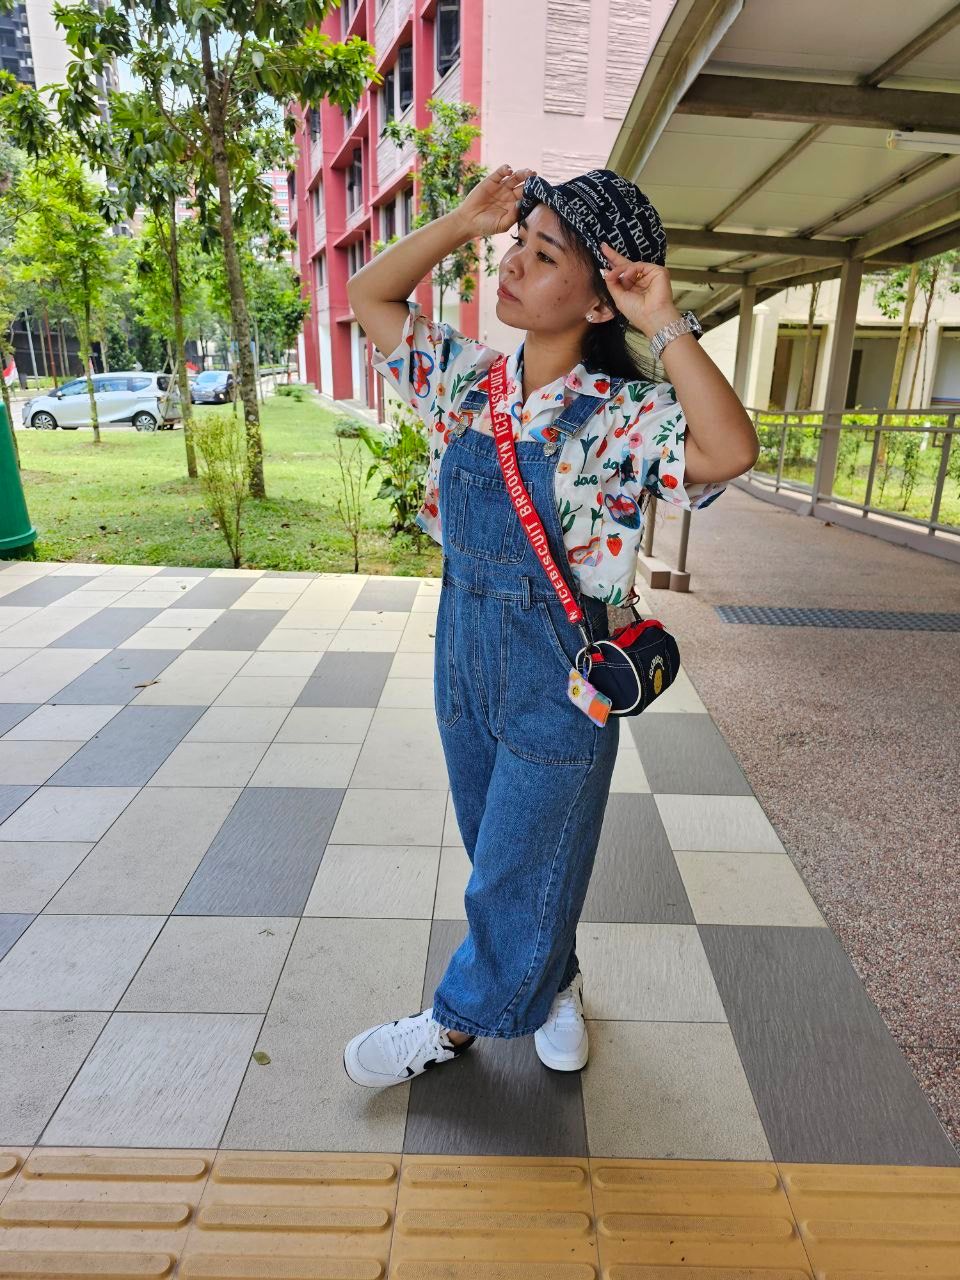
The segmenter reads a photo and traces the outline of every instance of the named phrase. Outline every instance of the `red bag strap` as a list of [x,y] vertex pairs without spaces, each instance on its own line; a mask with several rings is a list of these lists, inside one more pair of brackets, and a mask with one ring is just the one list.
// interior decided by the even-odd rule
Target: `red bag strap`
[[584,615],[550,553],[547,534],[523,482],[517,460],[513,436],[513,425],[511,415],[496,408],[506,397],[506,355],[500,355],[489,370],[489,401],[497,455],[508,493],[523,527],[543,568],[555,590],[572,624],[582,624]]

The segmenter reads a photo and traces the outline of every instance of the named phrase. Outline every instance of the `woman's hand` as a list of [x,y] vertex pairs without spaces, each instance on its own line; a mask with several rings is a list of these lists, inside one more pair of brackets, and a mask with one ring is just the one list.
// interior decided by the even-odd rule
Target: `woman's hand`
[[649,339],[662,327],[681,315],[674,303],[672,287],[667,269],[655,264],[632,261],[611,248],[607,242],[600,242],[605,257],[612,264],[610,269],[602,272],[605,283],[615,304],[632,326],[642,331]]
[[517,220],[519,204],[524,182],[536,172],[531,169],[514,170],[505,163],[488,175],[470,191],[456,210],[462,221],[466,235],[471,239],[507,231]]

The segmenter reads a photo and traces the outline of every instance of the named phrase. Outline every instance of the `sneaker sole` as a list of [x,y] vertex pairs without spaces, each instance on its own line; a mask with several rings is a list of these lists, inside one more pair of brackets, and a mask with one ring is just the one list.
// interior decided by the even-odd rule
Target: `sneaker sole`
[[585,1037],[581,1049],[571,1055],[561,1055],[543,1038],[538,1031],[534,1033],[535,1048],[540,1061],[550,1069],[561,1071],[574,1071],[582,1069],[587,1063],[589,1055],[589,1044]]

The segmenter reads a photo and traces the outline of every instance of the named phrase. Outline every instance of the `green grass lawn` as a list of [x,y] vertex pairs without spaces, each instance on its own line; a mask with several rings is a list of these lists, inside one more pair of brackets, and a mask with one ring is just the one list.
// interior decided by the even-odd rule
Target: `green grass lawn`
[[[37,529],[36,557],[43,560],[229,567],[232,562],[224,540],[209,518],[197,480],[187,480],[183,431],[148,433],[102,428],[102,445],[94,446],[90,429],[73,432],[17,430],[23,485],[32,522]],[[336,512],[342,489],[334,425],[337,416],[318,401],[271,396],[261,408],[267,499],[247,501],[242,556],[243,567],[328,572],[353,572],[352,541]],[[360,572],[373,574],[438,575],[441,567],[441,548],[427,536],[390,535],[390,505],[372,498],[380,486],[376,474],[365,488],[364,526],[360,542]],[[372,459],[363,447],[364,475]],[[194,413],[211,412],[198,405]]]

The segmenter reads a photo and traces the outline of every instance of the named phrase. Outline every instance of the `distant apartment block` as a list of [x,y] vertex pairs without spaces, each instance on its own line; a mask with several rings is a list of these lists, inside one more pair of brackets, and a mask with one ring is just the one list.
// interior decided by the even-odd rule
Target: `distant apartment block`
[[[328,395],[380,408],[382,384],[372,371],[371,346],[350,309],[345,287],[350,276],[371,258],[373,242],[410,232],[419,194],[413,146],[398,147],[382,133],[390,117],[425,127],[432,118],[425,105],[430,97],[473,103],[482,132],[468,156],[491,170],[503,163],[532,168],[555,183],[591,168],[604,166],[646,61],[647,51],[666,19],[673,0],[506,0],[346,0],[322,25],[335,40],[358,34],[374,46],[383,84],[369,88],[349,115],[326,102],[318,109],[296,110],[298,158],[288,178],[291,232],[297,244],[292,258],[311,306],[300,345],[301,375]],[[472,301],[463,304],[451,290],[444,295],[442,316],[465,333],[511,351],[522,336],[495,316],[497,276],[481,272]],[[428,314],[438,316],[438,301],[427,277],[412,294]],[[511,242],[506,234],[494,238],[496,263]]]

